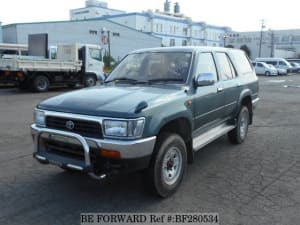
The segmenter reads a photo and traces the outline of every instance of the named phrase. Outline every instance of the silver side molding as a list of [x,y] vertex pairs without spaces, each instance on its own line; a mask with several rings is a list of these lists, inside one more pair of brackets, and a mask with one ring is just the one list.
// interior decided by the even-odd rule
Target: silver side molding
[[256,97],[258,98],[256,98],[252,100],[252,104],[257,104],[259,102],[260,98]]
[[222,136],[235,128],[235,126],[231,125],[222,124],[218,126],[198,136],[194,138],[193,139],[193,150],[196,151],[200,150],[200,149],[206,145]]
[[65,165],[69,168],[80,171],[83,171],[85,169],[83,168],[82,167],[71,164],[70,164]]

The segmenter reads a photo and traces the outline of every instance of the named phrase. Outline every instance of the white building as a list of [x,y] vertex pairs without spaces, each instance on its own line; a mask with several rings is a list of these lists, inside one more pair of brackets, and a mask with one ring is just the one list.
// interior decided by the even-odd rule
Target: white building
[[2,32],[2,23],[0,21],[0,43],[4,42],[3,41]]
[[125,11],[124,11],[113,9],[108,8],[108,4],[105,2],[94,0],[88,0],[86,1],[86,5],[84,8],[74,9],[70,10],[70,20],[82,20],[100,17],[103,16],[108,16],[112,15],[125,13]]
[[[102,18],[103,19],[97,19],[74,21],[41,22],[33,23],[26,23],[12,24],[3,26],[3,41],[6,43],[28,44],[28,35],[38,33],[48,33],[48,38],[49,46],[53,46],[66,43],[70,44],[74,43],[91,44],[97,44],[102,46],[107,49],[109,44],[112,56],[117,60],[119,60],[125,56],[128,52],[142,48],[159,47],[161,44],[161,39],[157,37],[141,32]],[[110,42],[103,45],[102,41],[104,28],[109,31],[110,37]]]
[[250,57],[253,59],[260,56],[263,57],[278,57],[291,58],[296,57],[297,59],[300,55],[300,29],[295,29],[291,30],[272,30],[260,32],[260,31],[249,32],[227,33],[226,45],[231,45],[235,47],[235,48],[239,48],[243,45],[247,45],[251,53]]
[[[180,13],[180,7],[178,3],[175,4],[174,11],[171,12],[171,3],[167,0],[166,0],[163,12],[157,10],[154,12],[150,10],[140,13],[135,12],[133,13],[112,13],[104,17],[107,19],[113,21],[143,32],[162,38],[162,46],[179,46],[192,45],[199,46],[197,45],[206,46],[224,46],[223,39],[224,34],[229,32],[232,30],[227,27],[222,27],[210,25],[203,22],[194,22],[189,18]],[[85,18],[96,18],[95,14],[89,10],[89,7],[79,9],[81,13],[80,16],[72,14],[71,20],[75,20]],[[107,8],[101,7],[97,8],[99,14],[105,15]],[[76,11],[76,10],[71,10],[71,12]]]

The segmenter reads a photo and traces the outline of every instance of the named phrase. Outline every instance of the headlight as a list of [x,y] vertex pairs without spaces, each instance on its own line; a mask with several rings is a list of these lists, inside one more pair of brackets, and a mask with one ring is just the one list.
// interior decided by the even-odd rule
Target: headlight
[[104,136],[119,137],[129,137],[138,138],[142,136],[144,127],[145,120],[143,117],[142,119],[132,120],[104,120],[103,123]]
[[34,121],[36,125],[40,126],[44,126],[46,125],[45,122],[45,114],[44,112],[39,110],[35,110],[34,113]]

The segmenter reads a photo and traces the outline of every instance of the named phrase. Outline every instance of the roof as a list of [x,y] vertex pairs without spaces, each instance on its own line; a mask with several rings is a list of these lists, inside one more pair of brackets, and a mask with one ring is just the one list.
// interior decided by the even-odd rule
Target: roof
[[105,18],[110,19],[122,17],[135,16],[141,16],[145,17],[150,18],[160,19],[173,22],[186,24],[189,25],[189,24],[193,25],[204,26],[208,28],[215,29],[223,30],[227,30],[231,29],[229,27],[221,26],[217,26],[208,24],[204,22],[195,22],[188,18],[182,17],[177,17],[166,15],[161,14],[153,12],[144,12],[140,13],[138,12],[135,12],[131,13],[124,13],[112,15],[104,16]]
[[166,47],[152,48],[142,49],[131,52],[132,53],[152,52],[176,52],[180,51],[185,52],[196,52],[215,51],[229,52],[234,51],[242,51],[238,49],[227,48],[221,47],[199,46],[180,46],[178,47]]
[[160,39],[161,41],[161,38],[151,34],[140,31],[122,24],[116,22],[108,19],[105,17],[100,17],[96,18],[93,18],[81,20],[73,20],[57,21],[53,21],[35,22],[21,23],[17,23],[9,24],[2,26],[3,28],[16,26],[21,25],[28,25],[43,24],[60,23],[72,23],[81,22],[98,21],[103,21],[111,23],[122,27],[126,28],[135,32],[141,33],[145,35],[151,36],[153,38]]

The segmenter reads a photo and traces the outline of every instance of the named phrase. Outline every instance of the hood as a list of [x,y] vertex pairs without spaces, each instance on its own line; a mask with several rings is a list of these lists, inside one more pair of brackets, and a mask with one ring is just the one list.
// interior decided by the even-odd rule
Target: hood
[[182,87],[172,86],[168,87],[140,86],[99,86],[97,87],[87,88],[53,97],[42,102],[37,107],[40,109],[61,112],[81,114],[98,116],[119,117],[134,116],[137,108],[143,105],[145,109],[170,100],[180,93],[184,93]]

